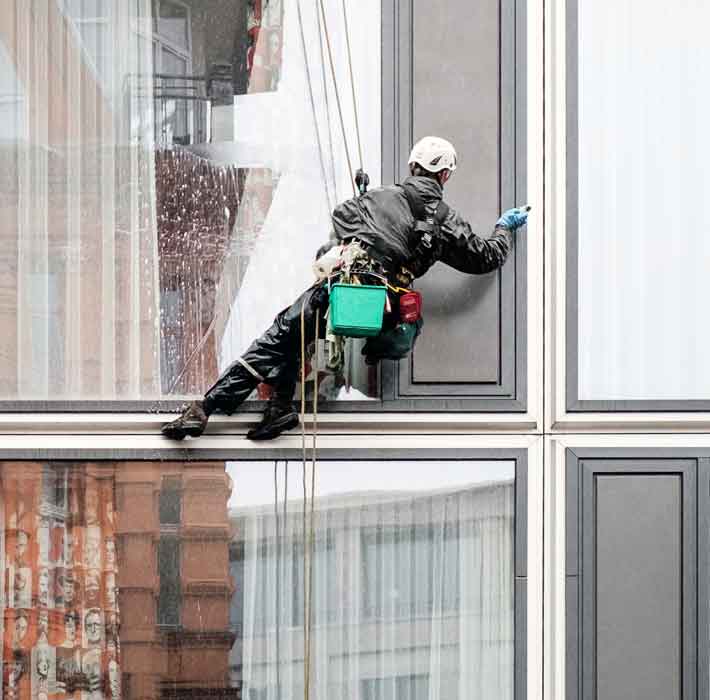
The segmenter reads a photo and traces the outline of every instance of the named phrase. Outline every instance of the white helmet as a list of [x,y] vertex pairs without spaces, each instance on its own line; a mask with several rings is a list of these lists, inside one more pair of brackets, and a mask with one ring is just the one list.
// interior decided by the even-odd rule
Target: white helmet
[[408,164],[417,164],[426,170],[435,173],[447,169],[452,171],[456,169],[457,165],[457,155],[454,146],[448,141],[442,138],[430,136],[423,138],[414,145],[409,159]]

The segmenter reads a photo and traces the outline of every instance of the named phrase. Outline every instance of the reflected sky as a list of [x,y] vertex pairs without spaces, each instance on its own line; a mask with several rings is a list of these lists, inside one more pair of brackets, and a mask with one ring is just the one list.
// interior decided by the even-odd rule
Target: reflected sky
[[[350,493],[439,491],[459,487],[512,480],[515,475],[515,461],[351,461],[318,461],[317,466],[316,494],[319,498]],[[226,463],[226,469],[233,483],[232,491],[228,504],[230,511],[274,503],[274,461],[242,461]],[[302,464],[299,460],[288,461],[288,501],[302,500]],[[285,460],[280,460],[278,471],[279,494],[282,501],[285,473]]]

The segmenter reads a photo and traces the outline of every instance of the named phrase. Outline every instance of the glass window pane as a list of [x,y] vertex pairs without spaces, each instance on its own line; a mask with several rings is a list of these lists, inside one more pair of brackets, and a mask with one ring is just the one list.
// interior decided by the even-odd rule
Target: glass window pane
[[[300,697],[303,693],[304,624],[310,590],[312,680],[311,697],[320,698],[512,698],[514,657],[514,462],[499,461],[319,462],[312,532],[307,507],[305,530],[301,462],[105,462],[0,463],[0,552],[7,569],[0,612],[5,620],[3,691],[18,700],[85,691],[86,683],[103,690],[95,698],[156,698],[202,695],[253,698]],[[167,488],[182,492],[182,512],[167,525],[155,497]]]
[[158,19],[158,33],[162,36],[178,46],[187,49],[188,45],[189,30],[188,11],[186,6],[166,0],[160,0],[159,4],[160,12]]
[[[8,24],[0,34],[0,104],[7,143],[3,161],[0,267],[3,271],[0,314],[0,400],[147,400],[201,395],[286,305],[312,285],[314,252],[329,238],[331,208],[353,192],[331,87],[324,93],[315,6],[304,9],[315,109],[310,102],[295,4],[247,2],[241,13],[230,3],[212,3],[189,17],[183,4],[167,2],[73,2],[69,3],[15,3],[16,11],[0,19]],[[368,0],[349,8],[365,160],[374,185],[380,180],[380,0]],[[374,399],[380,395],[378,370],[364,365],[361,340],[348,347],[337,369],[319,373],[321,399]],[[345,55],[345,36],[337,31],[332,37],[336,57]],[[337,60],[338,82],[347,86],[347,64]],[[346,132],[355,134],[353,111],[346,109]],[[331,25],[341,22],[338,6],[331,6]],[[52,32],[51,40],[38,36],[40,26]],[[191,44],[185,42],[188,18],[191,23]]]
[[672,7],[657,0],[645,3],[640,13],[606,0],[598,2],[579,2],[579,89],[579,171],[579,281],[579,398],[583,400],[674,400],[710,398],[710,367],[706,359],[710,330],[700,320],[710,287],[707,265],[710,247],[705,224],[697,219],[697,203],[704,201],[710,185],[710,177],[705,156],[710,148],[710,133],[706,127],[708,105],[707,92],[696,88],[705,79],[710,50],[702,35],[710,17],[708,3],[686,3]]

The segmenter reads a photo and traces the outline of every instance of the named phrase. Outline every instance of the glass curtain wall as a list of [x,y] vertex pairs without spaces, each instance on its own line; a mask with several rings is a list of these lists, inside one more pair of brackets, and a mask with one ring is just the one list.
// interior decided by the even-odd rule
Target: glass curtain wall
[[214,697],[276,699],[304,694],[305,636],[308,631],[311,698],[426,700],[431,697],[513,699],[514,659],[514,462],[452,461],[320,462],[311,523],[311,501],[304,510],[301,462],[78,462],[0,462],[0,626],[3,696],[20,700],[43,698],[84,700]]
[[582,400],[694,400],[710,398],[710,369],[706,360],[710,331],[700,319],[710,288],[707,262],[710,254],[707,222],[699,212],[710,186],[706,155],[710,149],[710,133],[707,128],[708,96],[700,87],[706,79],[710,48],[702,33],[710,20],[710,5],[700,2],[670,4],[656,0],[646,2],[576,1],[578,57],[570,69],[577,73],[578,129],[578,184],[578,274],[579,314],[578,398]]
[[[156,400],[202,393],[223,369],[313,280],[311,265],[316,249],[329,237],[329,209],[352,192],[323,35],[324,23],[315,3],[303,3],[301,18],[295,0],[132,0],[7,0],[0,9],[0,107],[3,123],[0,192],[0,400]],[[380,180],[380,0],[347,5],[365,162],[375,185]],[[355,151],[355,133],[341,2],[324,2],[350,149]],[[322,380],[322,398],[377,396],[377,373],[361,365],[354,351],[343,374]]]

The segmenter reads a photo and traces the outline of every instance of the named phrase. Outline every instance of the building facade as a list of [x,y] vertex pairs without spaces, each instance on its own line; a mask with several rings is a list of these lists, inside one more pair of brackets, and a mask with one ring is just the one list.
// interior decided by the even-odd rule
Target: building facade
[[[433,3],[375,0],[4,0],[0,10],[0,647],[3,699],[37,700],[361,698],[375,700],[450,698],[694,700],[710,696],[710,384],[701,312],[710,258],[702,203],[708,186],[705,74],[709,10],[700,3],[510,0]],[[411,358],[370,368],[353,340],[338,371],[327,370],[322,349],[309,360],[305,438],[296,432],[264,445],[244,439],[270,391],[262,384],[237,416],[216,416],[201,439],[170,443],[158,431],[185,400],[199,395],[312,280],[312,255],[328,237],[330,210],[353,193],[352,171],[363,165],[374,186],[402,181],[413,140],[433,132],[456,143],[460,166],[446,188],[446,199],[485,236],[503,209],[529,202],[533,209],[503,268],[489,275],[467,276],[439,264],[416,283],[424,298],[425,327]]]

